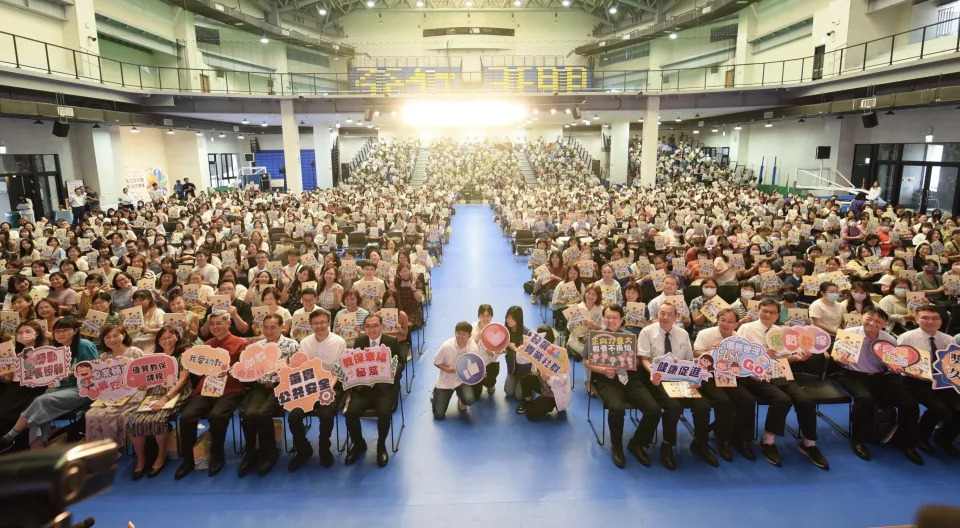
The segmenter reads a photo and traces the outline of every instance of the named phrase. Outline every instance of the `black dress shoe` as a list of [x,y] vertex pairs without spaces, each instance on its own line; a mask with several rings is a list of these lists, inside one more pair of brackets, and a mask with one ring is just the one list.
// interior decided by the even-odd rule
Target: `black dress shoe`
[[745,459],[751,461],[755,461],[756,457],[755,453],[752,448],[751,443],[746,441],[737,443],[737,449],[741,456]]
[[[247,475],[255,467],[257,462],[256,457],[251,455],[246,455],[241,461],[238,467],[237,476],[241,478]],[[211,469],[213,466],[211,462]]]
[[853,451],[856,455],[862,459],[867,461],[871,460],[871,456],[865,444],[861,443],[853,443],[852,446]]
[[150,469],[150,470],[147,475],[148,478],[153,478],[157,476],[162,472],[166,465],[166,459],[163,464],[158,468],[155,467]]
[[690,450],[705,462],[714,467],[718,467],[719,463],[708,445],[702,444],[699,441],[695,440],[690,444]]
[[312,449],[308,451],[297,451],[293,458],[292,458],[288,464],[288,472],[294,472],[301,468],[313,455]]
[[651,467],[651,461],[648,454],[640,443],[632,441],[628,443],[627,450],[643,465],[647,467]]
[[146,472],[146,468],[142,468],[138,470],[135,469],[133,473],[132,474],[132,479],[133,481],[137,481],[141,479],[144,475]]
[[920,455],[914,448],[907,448],[903,450],[903,451],[907,459],[917,465],[924,465],[924,461]]
[[921,439],[917,441],[916,447],[925,453],[932,455],[934,455],[936,452],[932,445],[927,439]]
[[377,445],[377,462],[378,466],[382,468],[388,465],[389,459],[389,455],[385,445]]
[[261,462],[258,467],[258,474],[261,476],[265,475],[271,471],[275,465],[279,457],[279,453],[275,450],[273,450],[265,456]]
[[782,460],[777,447],[775,444],[767,444],[761,443],[761,450],[766,460],[771,464],[778,467],[782,467]]
[[194,470],[195,464],[192,460],[184,460],[179,467],[175,473],[175,480],[179,480],[183,478]]
[[612,458],[613,464],[617,467],[621,469],[625,468],[626,462],[622,446],[614,446],[611,448],[612,454]]
[[331,467],[334,463],[334,457],[330,449],[326,448],[321,450],[319,454],[320,460],[322,467],[327,468]]
[[813,464],[818,467],[825,470],[829,470],[829,463],[822,454],[816,445],[812,446],[808,446],[804,445],[802,439],[798,444],[798,451],[805,456],[810,459]]
[[728,462],[733,462],[733,451],[731,446],[729,442],[722,442],[718,444],[718,453],[720,457],[724,460]]
[[670,444],[662,443],[660,449],[660,459],[663,466],[669,470],[675,470],[676,464],[673,448]]
[[353,464],[357,460],[362,457],[363,453],[367,450],[367,446],[365,442],[357,442],[359,443],[354,443],[348,451],[344,461],[345,465],[349,465]]
[[223,469],[224,465],[224,461],[222,456],[215,456],[211,455],[209,458],[208,472],[208,476],[212,477],[216,475]]
[[953,443],[950,439],[942,436],[938,436],[934,438],[934,442],[948,455],[954,457],[960,457],[960,451]]

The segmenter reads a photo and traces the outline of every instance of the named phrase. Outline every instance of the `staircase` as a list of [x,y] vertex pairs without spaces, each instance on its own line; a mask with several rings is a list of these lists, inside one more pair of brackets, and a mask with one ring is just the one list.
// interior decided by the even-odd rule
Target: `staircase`
[[526,184],[532,186],[537,185],[537,178],[525,151],[513,151],[517,159]]
[[426,171],[427,161],[429,157],[429,148],[420,148],[417,154],[410,182],[411,187],[416,188],[422,186],[426,178]]

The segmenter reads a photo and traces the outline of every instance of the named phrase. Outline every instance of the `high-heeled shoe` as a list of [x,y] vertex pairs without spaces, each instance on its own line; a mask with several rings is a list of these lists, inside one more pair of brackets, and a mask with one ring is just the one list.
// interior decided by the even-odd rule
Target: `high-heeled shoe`
[[151,468],[148,474],[147,473],[148,478],[153,478],[160,474],[162,472],[166,465],[167,461],[165,459],[164,462],[159,468]]
[[147,469],[143,468],[138,470],[136,469],[133,471],[132,478],[133,481],[137,481],[141,479],[145,473]]

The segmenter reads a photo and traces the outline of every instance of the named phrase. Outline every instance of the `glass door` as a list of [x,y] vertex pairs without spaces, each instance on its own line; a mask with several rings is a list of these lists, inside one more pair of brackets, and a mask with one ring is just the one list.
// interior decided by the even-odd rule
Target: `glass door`
[[926,211],[932,211],[939,208],[944,214],[951,214],[955,211],[956,195],[956,189],[958,181],[958,173],[960,170],[956,167],[950,167],[935,165],[928,168],[930,172],[929,179],[929,188],[926,197]]
[[899,204],[907,208],[922,212],[927,167],[922,165],[905,165],[902,166],[901,183],[899,194]]

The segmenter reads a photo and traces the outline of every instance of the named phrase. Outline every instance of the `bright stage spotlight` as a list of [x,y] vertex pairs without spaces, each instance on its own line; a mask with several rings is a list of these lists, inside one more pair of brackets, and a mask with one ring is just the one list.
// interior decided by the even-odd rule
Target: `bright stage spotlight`
[[526,119],[527,111],[523,105],[501,101],[418,101],[407,104],[402,111],[402,117],[405,123],[412,126],[445,127],[452,127],[469,126],[473,127],[500,126],[518,123]]

